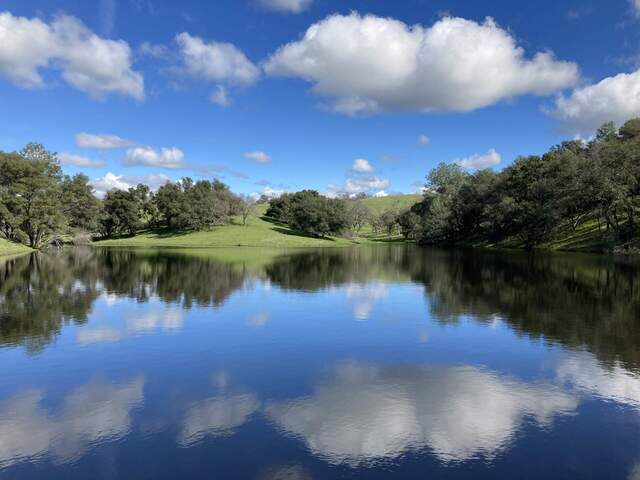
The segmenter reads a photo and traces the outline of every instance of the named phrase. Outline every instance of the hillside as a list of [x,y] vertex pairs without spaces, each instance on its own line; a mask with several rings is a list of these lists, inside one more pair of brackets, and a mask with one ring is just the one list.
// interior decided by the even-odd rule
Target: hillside
[[94,244],[101,246],[161,247],[199,248],[218,247],[273,247],[286,248],[346,246],[358,244],[360,242],[339,238],[328,238],[322,239],[300,235],[281,225],[264,220],[259,216],[264,213],[265,207],[261,206],[256,215],[249,218],[246,225],[242,225],[238,222],[201,231],[186,232],[157,231],[141,233],[133,237],[99,241]]
[[[210,228],[209,230],[190,232],[160,231],[144,232],[132,237],[98,241],[96,246],[151,247],[200,248],[219,247],[267,247],[290,248],[351,246],[370,242],[377,239],[371,238],[346,239],[342,238],[316,238],[299,234],[282,225],[271,222],[262,218],[266,210],[266,205],[258,205],[253,215],[247,220],[247,225],[241,225],[238,219],[233,224]],[[408,208],[420,199],[420,195],[396,195],[382,198],[369,198],[360,200],[376,213],[380,213],[386,210]]]
[[403,195],[392,195],[385,197],[374,197],[358,200],[362,203],[367,206],[377,214],[379,214],[387,210],[402,210],[410,207],[422,199],[422,195],[418,194],[405,194]]

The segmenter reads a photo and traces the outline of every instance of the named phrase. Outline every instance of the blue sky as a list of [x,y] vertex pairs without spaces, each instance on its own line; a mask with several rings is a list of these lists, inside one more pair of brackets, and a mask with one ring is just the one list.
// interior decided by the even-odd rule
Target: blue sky
[[313,188],[329,193],[413,192],[429,170],[440,162],[456,161],[470,170],[481,167],[504,168],[520,154],[542,153],[552,145],[578,134],[587,139],[599,123],[610,120],[621,122],[640,113],[640,0],[514,2],[510,0],[477,2],[448,0],[222,0],[210,1],[116,0],[4,0],[0,5],[0,97],[3,109],[0,150],[15,150],[34,140],[59,153],[66,173],[85,172],[100,190],[145,181],[156,187],[167,179],[220,177],[236,191],[245,193]]

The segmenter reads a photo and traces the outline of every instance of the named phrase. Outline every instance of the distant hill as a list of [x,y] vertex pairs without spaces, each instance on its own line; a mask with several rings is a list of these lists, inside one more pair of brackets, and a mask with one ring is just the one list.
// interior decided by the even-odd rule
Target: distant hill
[[403,194],[401,195],[392,195],[385,197],[372,197],[363,199],[359,201],[366,205],[378,214],[384,211],[394,209],[402,210],[409,208],[422,199],[422,195],[418,194]]

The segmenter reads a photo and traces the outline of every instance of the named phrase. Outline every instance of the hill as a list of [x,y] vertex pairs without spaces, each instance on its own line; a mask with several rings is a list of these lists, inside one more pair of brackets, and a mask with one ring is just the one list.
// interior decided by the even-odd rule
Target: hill
[[316,247],[330,247],[356,245],[359,241],[337,238],[318,238],[301,235],[282,225],[270,222],[261,218],[267,206],[259,205],[254,216],[248,218],[247,225],[242,225],[237,221],[230,225],[224,225],[201,231],[187,232],[163,231],[144,232],[132,237],[98,241],[94,245],[103,246],[156,247],[202,248],[217,247],[268,247],[291,248]]
[[401,195],[392,195],[385,197],[372,197],[359,200],[362,203],[367,206],[377,214],[379,214],[387,210],[401,210],[407,208],[409,208],[422,199],[422,195],[418,194],[405,194]]

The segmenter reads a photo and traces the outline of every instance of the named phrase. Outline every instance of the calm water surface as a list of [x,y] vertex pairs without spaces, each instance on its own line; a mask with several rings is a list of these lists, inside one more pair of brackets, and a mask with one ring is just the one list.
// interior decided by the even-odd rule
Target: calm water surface
[[129,478],[283,479],[380,478],[640,478],[640,268],[632,263],[605,257],[448,252],[400,246],[374,248],[313,250],[293,252],[253,250],[173,251],[70,250],[0,261],[0,478],[94,479]]

